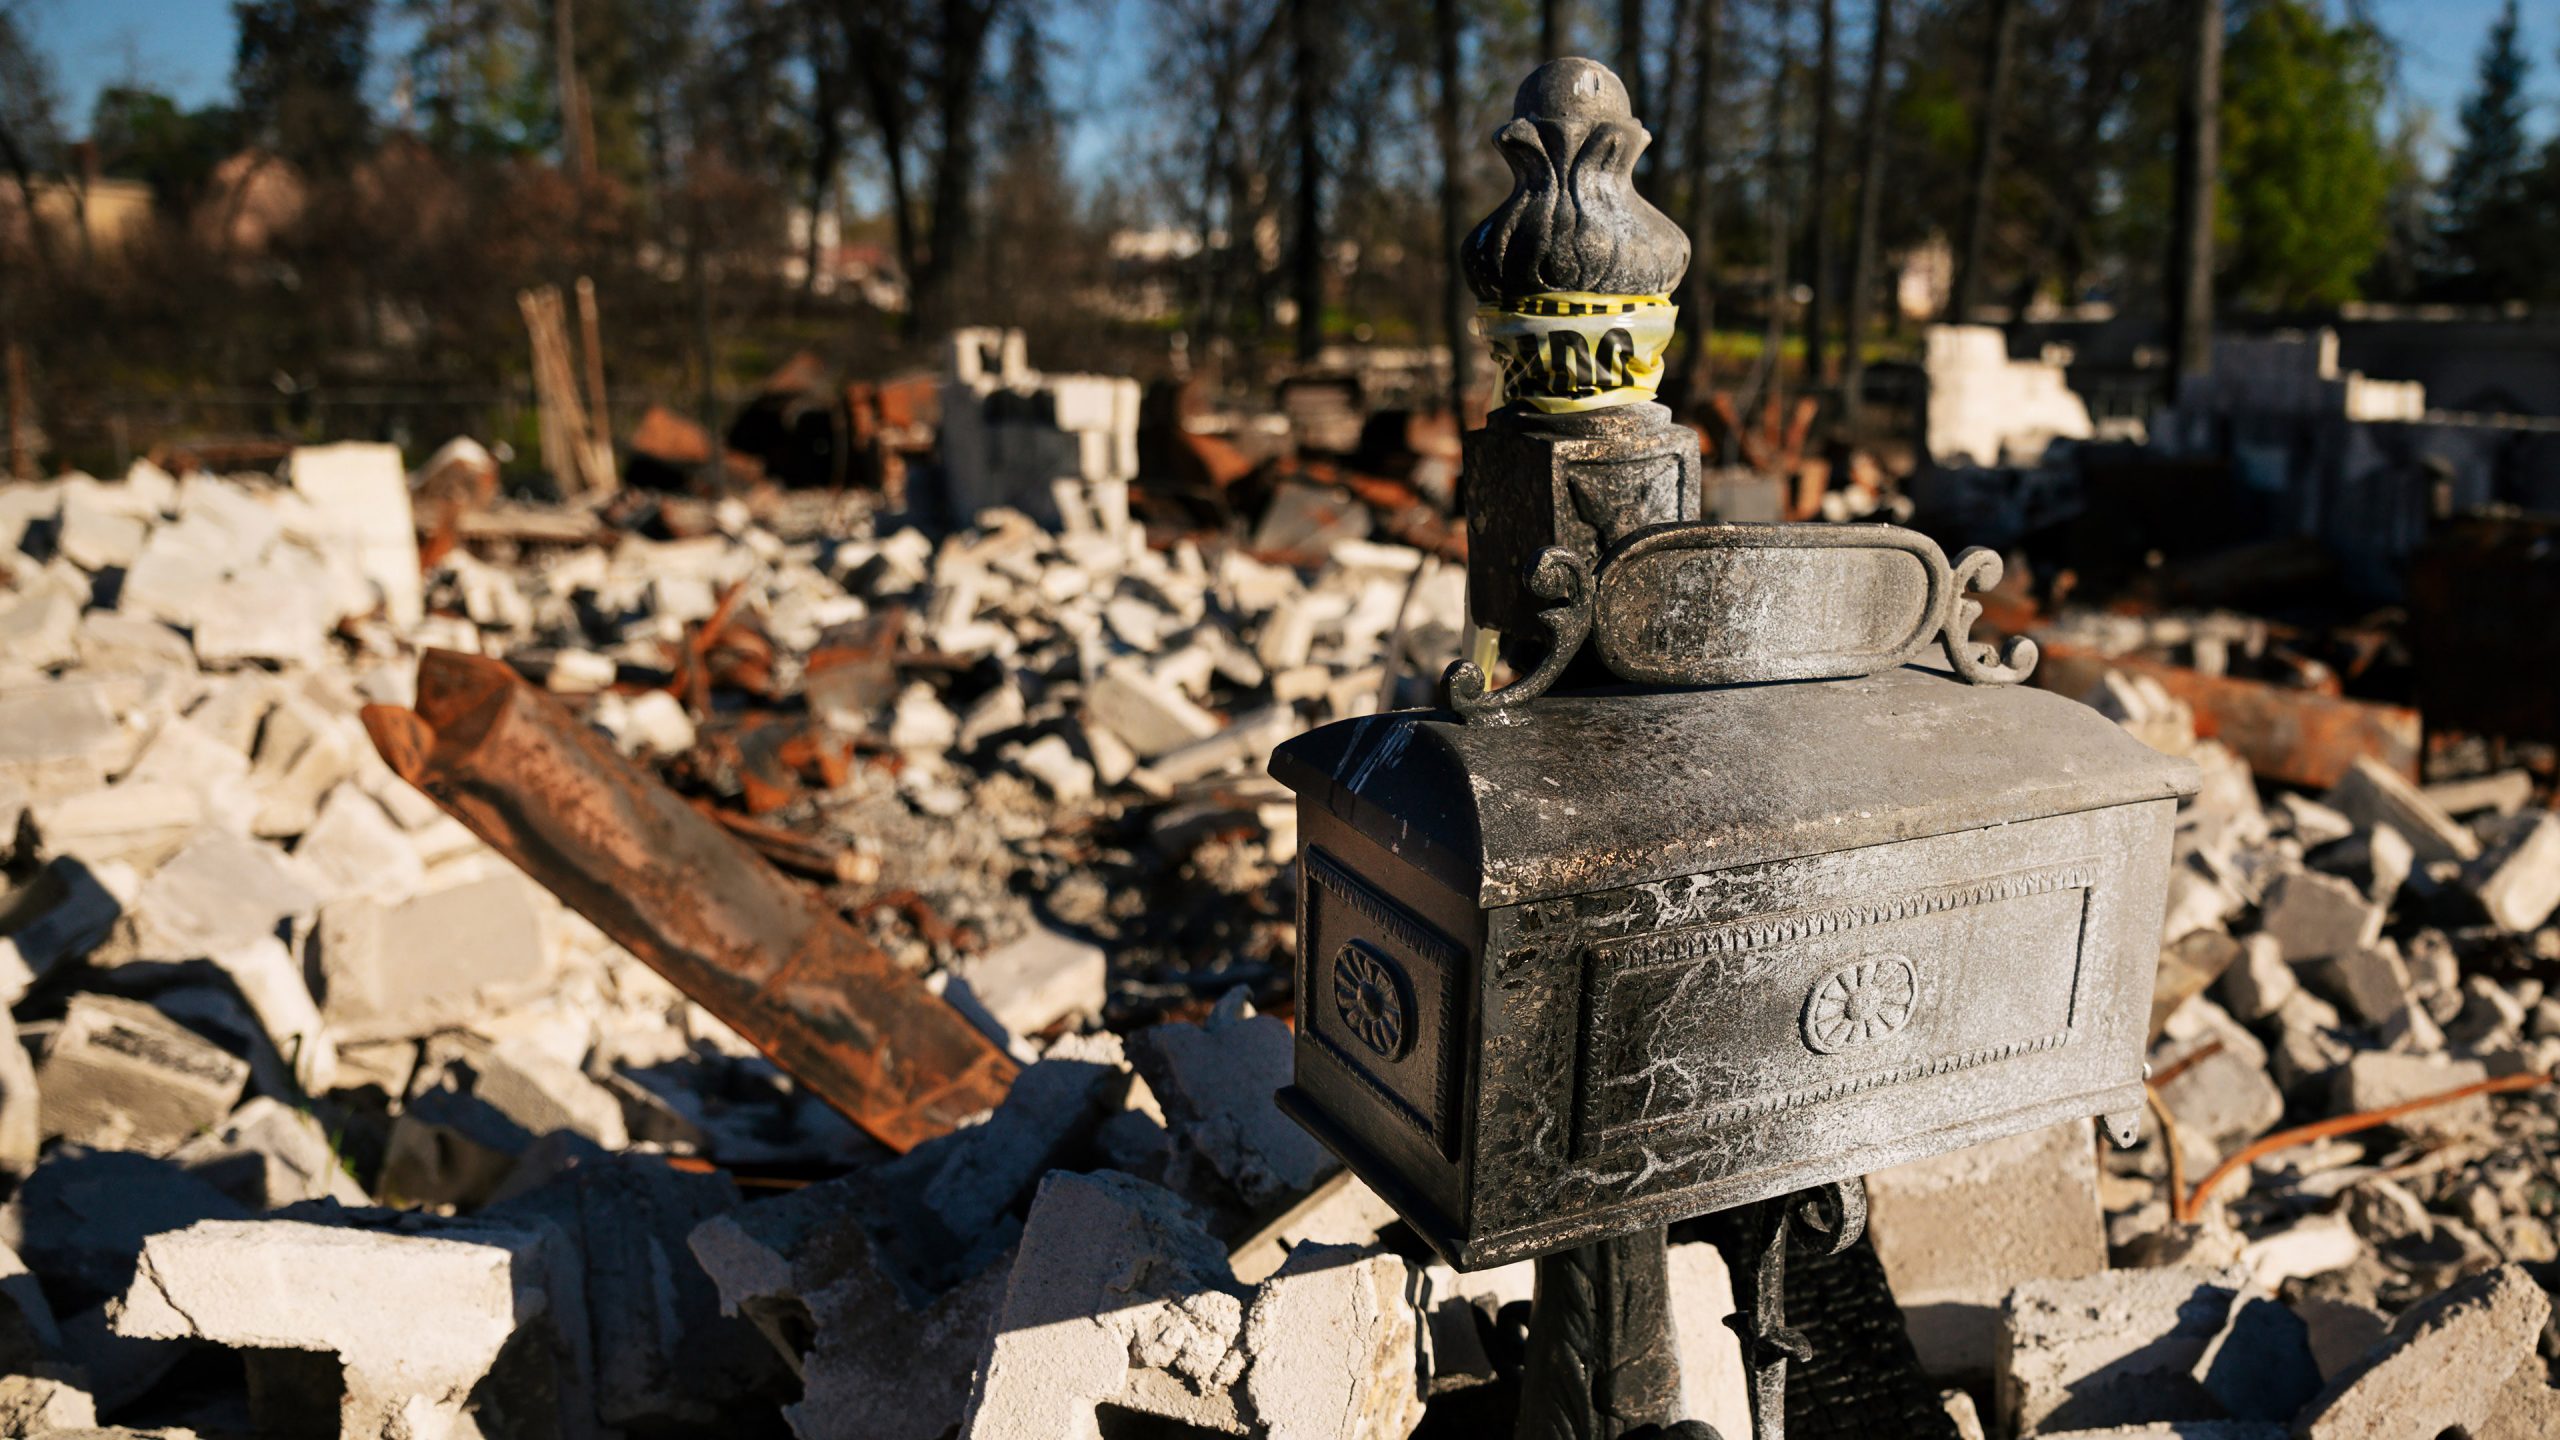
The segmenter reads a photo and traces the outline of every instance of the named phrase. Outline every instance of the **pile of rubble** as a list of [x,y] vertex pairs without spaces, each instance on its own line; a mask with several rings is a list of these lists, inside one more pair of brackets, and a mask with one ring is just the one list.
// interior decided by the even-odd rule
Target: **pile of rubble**
[[[0,1165],[16,1178],[0,1220],[0,1432],[386,1437],[761,1434],[903,1440],[1205,1433],[1347,1440],[1507,1430],[1522,1362],[1530,1267],[1450,1271],[1272,1103],[1290,1068],[1293,811],[1261,766],[1272,747],[1314,723],[1420,701],[1464,639],[1462,570],[1418,548],[1336,537],[1315,556],[1143,533],[1115,485],[1055,486],[1053,529],[1006,510],[938,540],[826,495],[429,524],[422,557],[395,453],[339,446],[296,453],[287,478],[134,472],[0,489],[0,975],[17,1044],[0,1043]],[[2560,826],[2515,774],[2420,790],[2381,765],[2275,803],[2154,684],[2117,674],[2091,699],[2153,744],[2197,756],[2209,783],[2186,811],[2164,943],[2154,1076],[2165,1124],[2139,1150],[2102,1159],[2082,1122],[1874,1176],[1871,1233],[1955,1428],[2007,1435],[2380,1436],[2414,1415],[2477,1437],[2560,1434],[2548,1379],[2554,1108],[2534,1079],[2560,1063],[2560,1002],[2538,979],[2560,955]],[[427,648],[499,657],[845,915],[1024,1067],[990,1116],[894,1153],[398,778],[358,713],[411,704]],[[1734,1437],[1750,1433],[1726,1267],[1683,1228],[1672,1236],[1672,1299],[1691,1411]],[[2275,1130],[2336,1117],[2338,1132],[2242,1156]],[[2483,1091],[2365,1126],[2374,1111],[2478,1083]]]
[[2110,671],[2087,700],[2151,745],[2196,759],[2206,784],[2181,814],[2153,1015],[2152,1116],[2135,1151],[2093,1147],[2084,1121],[1871,1176],[1871,1234],[1930,1371],[1993,1402],[1977,1419],[1970,1395],[1955,1407],[1988,1435],[2310,1436],[2560,1435],[2560,1393],[2549,1382],[2560,1342],[2546,1291],[2560,1281],[2553,1160],[2560,1112],[2544,1079],[2560,1067],[2560,995],[2544,993],[2560,944],[2560,818],[2536,805],[2533,777],[2516,770],[2424,786],[2364,758],[2320,795],[2285,789],[2265,803],[2246,765],[2217,741],[2196,739],[2193,713],[2147,676]]
[[[726,1434],[889,1435],[1060,1435],[1059,1405],[1169,1411],[1240,1433],[1404,1434],[1432,1388],[1491,1377],[1473,1324],[1429,1316],[1500,1295],[1376,1249],[1383,1212],[1270,1104],[1288,1069],[1288,1029],[1247,997],[1285,993],[1292,811],[1260,768],[1271,747],[1313,723],[1415,699],[1460,643],[1462,572],[1416,550],[1350,541],[1312,571],[1185,543],[1152,549],[1109,490],[1060,485],[1055,533],[1004,511],[940,542],[825,505],[662,507],[593,544],[557,523],[433,538],[423,572],[395,451],[334,446],[296,453],[287,479],[134,471],[0,489],[0,828],[8,866],[0,954],[19,1044],[0,1044],[0,1160],[18,1179],[3,1222],[14,1362],[0,1381],[0,1432],[72,1431],[104,1419],[215,1434]],[[503,656],[770,856],[807,875],[1028,1068],[987,1121],[893,1156],[398,778],[367,739],[363,707],[408,704],[427,647]],[[1130,1268],[1157,1251],[1181,1260],[1131,1293]],[[1058,1388],[1072,1355],[1092,1377]]]

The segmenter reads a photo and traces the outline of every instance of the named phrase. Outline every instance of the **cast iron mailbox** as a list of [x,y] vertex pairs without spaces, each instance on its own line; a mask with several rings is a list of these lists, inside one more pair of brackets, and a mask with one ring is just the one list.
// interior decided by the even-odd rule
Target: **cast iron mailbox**
[[[1467,439],[1473,615],[1500,636],[1519,680],[1488,693],[1485,663],[1453,666],[1443,708],[1344,720],[1283,746],[1272,771],[1298,793],[1302,845],[1295,1080],[1281,1101],[1454,1265],[1470,1269],[1651,1233],[1667,1222],[1828,1186],[1833,1240],[1855,1239],[1867,1171],[2071,1117],[2099,1115],[2120,1144],[2134,1135],[2174,811],[2196,774],[2071,700],[2014,685],[2035,662],[2030,642],[1998,655],[1967,637],[1999,558],[1971,551],[1951,564],[1928,538],[1887,526],[1703,525],[1697,440],[1652,401],[1687,243],[1625,180],[1646,139],[1605,67],[1566,59],[1532,75],[1498,138],[1519,183],[1470,239],[1465,256],[1509,400]],[[1764,1294],[1762,1340],[1786,1335]],[[1783,1217],[1756,1242],[1783,1256]]]

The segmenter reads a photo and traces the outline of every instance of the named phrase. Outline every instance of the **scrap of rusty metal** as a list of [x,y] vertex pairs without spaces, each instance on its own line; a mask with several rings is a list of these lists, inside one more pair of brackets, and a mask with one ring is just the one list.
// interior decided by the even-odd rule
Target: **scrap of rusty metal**
[[2088,693],[2108,669],[2156,679],[2169,694],[2193,707],[2198,736],[2219,739],[2246,760],[2259,779],[2323,790],[2341,778],[2360,756],[2368,756],[2414,780],[2421,752],[2421,718],[2416,710],[2345,698],[2238,677],[2210,675],[2188,667],[2130,657],[2112,657],[2086,647],[2048,642],[2034,684],[2077,698]]
[[1017,1073],[1011,1060],[818,898],[765,863],[750,846],[632,764],[553,699],[495,660],[430,649],[420,661],[417,710],[371,706],[362,715],[377,747],[394,770],[876,1139],[902,1152],[997,1105]]

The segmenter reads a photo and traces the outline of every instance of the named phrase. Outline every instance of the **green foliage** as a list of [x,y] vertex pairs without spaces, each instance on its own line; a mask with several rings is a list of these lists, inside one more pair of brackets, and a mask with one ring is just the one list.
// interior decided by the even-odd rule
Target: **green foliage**
[[170,97],[144,89],[116,86],[101,90],[92,113],[90,139],[105,174],[148,182],[158,203],[180,212],[201,196],[217,165],[239,145],[238,114],[227,107],[213,106],[193,111],[182,110]]
[[536,0],[400,0],[400,9],[417,36],[404,64],[428,142],[443,153],[489,157],[526,155],[537,151],[556,137],[556,84],[548,63],[547,16]]
[[2358,297],[2358,283],[2382,246],[2393,167],[2379,125],[2385,95],[2383,47],[2378,34],[2357,20],[2332,25],[2306,0],[2266,0],[2251,7],[2228,43],[2222,106],[2222,220],[2231,243],[2223,277],[2228,290],[2245,304],[2279,310],[2335,305]]
[[2475,88],[2459,111],[2460,140],[2448,164],[2440,195],[2436,287],[2449,298],[2480,300],[2519,297],[2542,287],[2544,235],[2536,210],[2533,165],[2524,131],[2530,64],[2519,44],[2516,0],[2509,0],[2482,49]]

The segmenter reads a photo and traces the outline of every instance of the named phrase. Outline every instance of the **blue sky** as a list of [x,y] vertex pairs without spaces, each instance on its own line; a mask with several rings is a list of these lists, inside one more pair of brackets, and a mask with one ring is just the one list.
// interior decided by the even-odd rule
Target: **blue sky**
[[[228,0],[29,0],[29,16],[38,44],[54,58],[68,117],[79,125],[99,88],[130,76],[192,104],[218,98],[227,91],[234,32]],[[1063,43],[1058,86],[1062,99],[1093,122],[1080,127],[1076,169],[1086,174],[1110,151],[1110,134],[1134,122],[1138,105],[1123,103],[1126,88],[1144,83],[1146,35],[1138,0],[1071,0],[1052,9]],[[2437,137],[2450,133],[2455,108],[2469,83],[2477,50],[2502,0],[2370,0],[2369,12],[2400,45],[2404,93],[2435,111]],[[2560,5],[2540,4],[2524,9],[2525,40],[2536,63],[2545,121],[2560,90],[2551,80],[2560,65]],[[1585,23],[1601,19],[1598,0],[1584,0]],[[402,40],[395,28],[381,48],[395,48]]]

